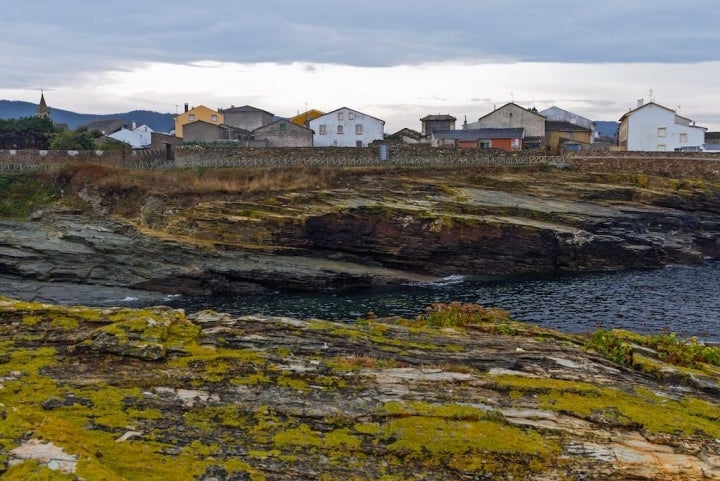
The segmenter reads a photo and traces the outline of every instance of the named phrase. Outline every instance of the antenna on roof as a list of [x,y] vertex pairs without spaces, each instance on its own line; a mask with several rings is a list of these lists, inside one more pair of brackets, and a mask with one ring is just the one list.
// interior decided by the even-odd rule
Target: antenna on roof
[[655,100],[653,96],[653,91],[652,87],[649,91],[649,94],[650,102],[654,103]]

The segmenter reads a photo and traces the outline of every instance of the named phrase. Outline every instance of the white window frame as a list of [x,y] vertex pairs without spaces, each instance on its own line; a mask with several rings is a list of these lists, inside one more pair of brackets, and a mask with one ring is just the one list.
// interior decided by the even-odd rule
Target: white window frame
[[195,121],[195,114],[189,114],[188,116],[188,120],[191,122]]
[[337,126],[337,134],[339,135],[343,135],[344,133],[344,126],[341,124]]
[[344,113],[342,112],[338,112],[338,120],[344,120]]
[[355,124],[355,134],[358,135],[363,135],[363,124]]
[[214,114],[212,114],[211,117],[211,121],[213,122],[217,122],[218,120],[218,116]]
[[667,137],[667,128],[665,127],[659,127],[657,133],[658,131],[658,137],[661,138]]
[[667,146],[664,144],[658,144],[657,147],[657,151],[662,152],[668,151],[667,150]]
[[679,142],[684,144],[688,142],[688,134],[686,133],[680,133],[679,136]]
[[327,133],[327,127],[325,124],[321,124],[320,126],[319,124],[319,135],[326,135]]

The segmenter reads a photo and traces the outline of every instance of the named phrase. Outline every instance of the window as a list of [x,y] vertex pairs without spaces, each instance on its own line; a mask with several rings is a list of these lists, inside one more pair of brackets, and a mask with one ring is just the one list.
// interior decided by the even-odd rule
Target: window
[[667,130],[665,127],[661,127],[659,128],[658,129],[658,137],[666,137],[667,135]]
[[664,151],[662,152],[666,151],[666,145],[658,145],[657,147],[657,151]]
[[569,139],[574,139],[574,132],[567,132],[566,138]]
[[479,140],[478,143],[478,147],[484,149],[491,148],[491,142],[488,140]]
[[338,125],[337,128],[337,134],[344,134],[344,129],[343,125]]
[[348,111],[348,120],[353,120],[355,117],[355,112],[350,111],[349,113]]
[[688,141],[687,133],[680,133],[679,138],[679,142],[682,143],[687,143]]
[[355,131],[356,135],[362,135],[363,133],[363,125],[361,124],[356,124],[355,127]]
[[211,121],[213,122],[217,122],[218,118],[217,115],[213,114],[212,116],[211,114]]
[[287,125],[286,123],[283,123],[279,124],[279,130],[282,131],[286,131],[287,129]]
[[319,125],[319,134],[322,135],[326,135],[327,133],[327,126],[323,124]]
[[193,121],[195,121],[195,115],[193,114],[189,114],[188,116],[188,120],[192,122]]
[[343,112],[339,112],[338,115],[338,120],[342,120],[344,119],[344,115]]

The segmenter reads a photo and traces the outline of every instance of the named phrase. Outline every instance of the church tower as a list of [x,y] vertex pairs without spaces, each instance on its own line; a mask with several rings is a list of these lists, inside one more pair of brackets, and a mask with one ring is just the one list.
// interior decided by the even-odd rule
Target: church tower
[[50,119],[50,111],[48,107],[44,98],[44,94],[45,93],[41,92],[41,97],[40,102],[36,111],[36,116],[42,118]]

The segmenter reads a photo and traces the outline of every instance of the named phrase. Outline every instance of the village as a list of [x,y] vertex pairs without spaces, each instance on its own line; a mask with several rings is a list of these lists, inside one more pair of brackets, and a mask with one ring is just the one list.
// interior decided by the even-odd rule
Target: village
[[[290,118],[279,117],[273,113],[248,105],[215,110],[203,105],[191,106],[186,102],[183,112],[174,116],[174,129],[170,132],[156,132],[146,125],[135,125],[118,118],[95,121],[85,126],[89,130],[99,130],[104,136],[129,144],[133,149],[162,148],[166,145],[228,143],[249,147],[363,147],[386,142],[422,145],[438,148],[477,149],[493,149],[511,152],[520,151],[534,151],[555,155],[577,152],[604,151],[665,152],[720,152],[720,133],[711,132],[673,110],[653,101],[647,102],[639,99],[635,108],[626,112],[619,118],[617,131],[612,135],[600,132],[595,121],[556,106],[540,111],[510,102],[495,109],[473,122],[465,119],[459,127],[457,118],[449,114],[430,114],[419,119],[420,129],[404,128],[392,134],[385,133],[385,121],[370,114],[346,107],[327,112],[311,109]],[[38,115],[50,114],[43,97],[38,108]]]

